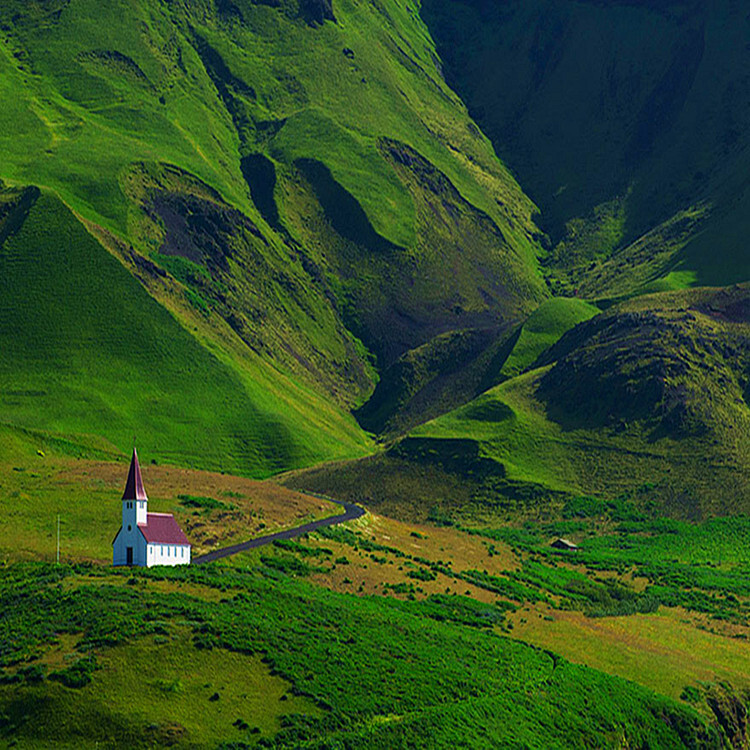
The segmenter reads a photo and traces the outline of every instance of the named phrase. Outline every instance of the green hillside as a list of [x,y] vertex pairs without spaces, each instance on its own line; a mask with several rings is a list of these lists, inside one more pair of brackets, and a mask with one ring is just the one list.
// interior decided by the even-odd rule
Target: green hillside
[[512,377],[529,368],[543,352],[558,341],[561,336],[576,325],[598,314],[599,309],[581,300],[570,298],[552,298],[544,303],[531,314],[521,327],[513,347],[501,370],[503,376]]
[[[444,514],[511,519],[556,513],[566,500],[584,494],[606,499],[635,495],[669,515],[690,519],[747,513],[750,508],[750,455],[747,450],[750,421],[747,373],[750,366],[749,291],[747,284],[723,289],[699,289],[638,297],[591,318],[586,306],[547,304],[523,326],[503,368],[526,371],[501,382],[465,405],[414,428],[379,456],[318,467],[285,478],[287,484],[360,500],[395,517],[440,520]],[[546,341],[553,341],[551,324],[543,333],[528,333],[523,329],[551,317],[561,322],[568,313],[588,317],[539,354]]]
[[[750,747],[748,653],[750,634],[750,181],[750,15],[732,0],[24,0],[1,0],[0,13],[0,746],[80,748],[569,748],[739,750]],[[145,569],[104,566],[117,525],[125,457],[136,440],[154,511],[171,511],[198,556],[251,538],[256,546],[212,563]],[[356,519],[338,523],[331,497],[363,506]],[[287,540],[305,522],[323,517],[334,524]]]
[[710,4],[680,0],[650,0],[621,2],[518,0],[500,4],[481,0],[425,0],[422,13],[446,65],[446,75],[503,158],[538,205],[553,249],[546,265],[551,280],[570,290],[586,286],[586,296],[614,297],[632,293],[666,275],[673,286],[729,284],[749,278],[750,263],[746,249],[749,145],[744,73],[748,63],[747,22],[743,8],[726,0]]
[[[295,435],[270,439],[260,415],[215,427],[213,445],[235,468],[260,474],[366,450],[367,438],[340,413],[365,403],[382,371],[409,351],[452,332],[483,329],[498,339],[548,296],[537,270],[538,232],[532,220],[535,210],[442,78],[432,39],[418,16],[397,3],[339,2],[335,7],[291,0],[279,2],[99,3],[92,0],[12,1],[0,7],[0,88],[9,104],[0,116],[1,177],[8,185],[4,217],[16,211],[17,191],[32,185],[61,200],[90,231],[202,347],[243,379],[260,411]],[[64,411],[53,396],[33,407],[37,428],[103,435],[122,451],[128,445],[132,419],[116,429],[101,409]],[[172,401],[161,421],[192,422],[186,392],[149,375],[139,382],[143,398]],[[39,321],[56,314],[30,271],[9,281],[16,293],[36,300]],[[55,228],[35,208],[25,218],[24,233],[40,232],[53,245]],[[173,445],[172,427],[164,429],[159,451],[198,460],[204,452]],[[123,394],[101,381],[98,397],[119,410]],[[69,374],[69,387],[83,394],[90,385],[82,370]],[[6,418],[30,427],[31,412],[21,407]],[[23,380],[24,360],[5,359],[5,366]],[[51,376],[52,356],[36,365],[39,379]],[[314,450],[305,435],[323,430]],[[67,332],[50,330],[46,346]],[[199,402],[206,418],[216,408]],[[98,282],[87,265],[88,283]],[[315,418],[303,417],[314,403]],[[137,328],[135,317],[122,325]],[[9,244],[5,256],[20,250]]]
[[599,313],[598,308],[575,298],[551,298],[542,303],[525,321],[512,330],[499,335],[496,329],[488,328],[451,332],[435,337],[427,343],[404,354],[392,365],[383,371],[372,397],[355,413],[362,426],[386,439],[405,434],[410,429],[466,403],[495,385],[529,367],[542,352],[557,341],[564,333],[578,323]]
[[86,445],[88,434],[103,437],[113,451],[130,444],[134,436],[153,457],[183,464],[234,470],[264,476],[291,465],[308,465],[332,455],[351,456],[368,451],[368,444],[351,417],[257,360],[251,369],[205,349],[184,327],[150,296],[122,265],[92,238],[59,200],[48,194],[27,191],[27,214],[18,230],[0,247],[0,389],[4,424],[70,437]]
[[[17,747],[38,747],[53,733],[58,743],[85,748],[100,745],[207,747],[221,746],[383,748],[418,746],[428,737],[437,747],[470,746],[549,748],[573,745],[600,747],[721,748],[722,734],[695,710],[626,681],[568,663],[547,652],[497,635],[481,621],[501,615],[497,608],[485,605],[461,611],[462,597],[436,597],[421,603],[337,595],[280,574],[257,560],[243,570],[191,568],[132,577],[99,571],[46,566],[18,566],[0,577],[1,620],[14,643],[0,654],[0,705],[3,711],[2,737],[12,737]],[[138,694],[133,697],[127,677],[140,682]],[[46,623],[66,634],[55,638]],[[17,592],[21,580],[27,593],[19,599]]]
[[748,288],[743,286],[731,290],[699,290],[638,298],[576,327],[536,361],[537,368],[506,382],[462,408],[414,430],[396,451],[400,456],[466,475],[477,483],[479,496],[538,502],[560,495],[587,493],[610,497],[648,485],[651,498],[659,501],[668,512],[690,517],[716,514],[747,513],[750,506],[747,437],[750,432],[750,410],[747,403],[748,331],[747,324]]

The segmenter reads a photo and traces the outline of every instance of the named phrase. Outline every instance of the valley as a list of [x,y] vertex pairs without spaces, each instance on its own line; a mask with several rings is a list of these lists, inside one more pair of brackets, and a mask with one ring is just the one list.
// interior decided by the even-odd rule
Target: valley
[[[0,5],[0,596],[0,747],[348,748],[375,747],[750,748],[750,257],[747,240],[750,24],[740,3],[684,0],[7,0]],[[172,515],[191,543],[195,566],[112,567],[128,456],[137,443],[152,510]]]

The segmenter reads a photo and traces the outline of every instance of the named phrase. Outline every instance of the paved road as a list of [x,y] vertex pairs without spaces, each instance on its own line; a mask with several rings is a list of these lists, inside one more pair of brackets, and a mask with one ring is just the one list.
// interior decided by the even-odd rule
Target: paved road
[[357,505],[310,493],[306,493],[344,507],[344,513],[339,515],[310,522],[301,526],[252,539],[241,543],[218,549],[201,556],[192,559],[192,564],[202,564],[212,562],[248,550],[260,547],[278,540],[287,540],[318,529],[335,525],[362,517],[365,513],[364,509]]

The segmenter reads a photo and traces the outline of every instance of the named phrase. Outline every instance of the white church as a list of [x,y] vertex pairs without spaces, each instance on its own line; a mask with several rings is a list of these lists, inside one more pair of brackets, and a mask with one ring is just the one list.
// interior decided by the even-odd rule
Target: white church
[[148,513],[148,499],[143,486],[137,452],[134,448],[124,493],[122,499],[122,525],[113,541],[113,565],[118,566],[126,565],[149,567],[159,565],[176,565],[189,564],[191,560],[191,545],[171,513]]

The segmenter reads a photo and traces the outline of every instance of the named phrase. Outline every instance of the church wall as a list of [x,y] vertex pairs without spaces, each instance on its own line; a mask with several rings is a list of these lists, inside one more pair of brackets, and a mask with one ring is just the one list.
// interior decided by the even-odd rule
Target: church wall
[[127,565],[127,547],[133,547],[133,565],[144,566],[147,564],[146,550],[146,544],[142,534],[136,528],[132,528],[129,532],[126,527],[121,529],[113,546],[113,565]]
[[163,544],[148,544],[147,560],[148,558],[148,566],[161,565],[167,565],[172,566],[177,565],[190,564],[191,556],[191,548],[185,545]]

